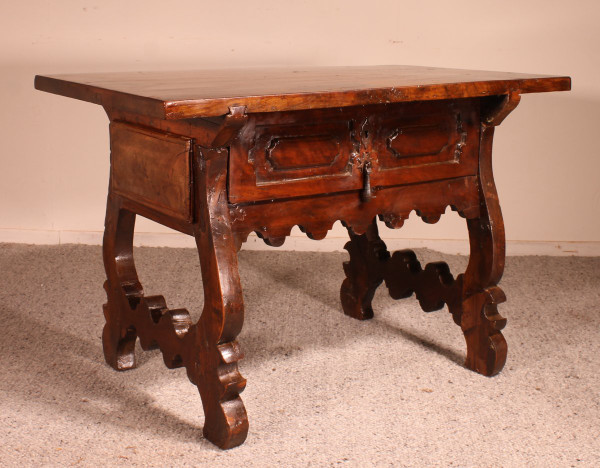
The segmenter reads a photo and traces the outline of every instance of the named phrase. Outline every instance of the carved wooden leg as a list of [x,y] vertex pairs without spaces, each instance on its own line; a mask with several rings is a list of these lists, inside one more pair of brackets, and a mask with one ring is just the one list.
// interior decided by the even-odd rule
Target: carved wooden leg
[[107,203],[107,208],[103,246],[103,256],[107,279],[104,285],[108,299],[104,307],[104,313],[106,321],[102,336],[104,353],[107,363],[117,370],[126,370],[135,367],[135,358],[134,349],[137,336],[135,328],[129,325],[128,314],[138,303],[143,291],[138,279],[133,260],[133,236],[135,220],[135,214],[121,208],[120,200],[110,194]]
[[[503,274],[505,258],[505,240],[502,216],[492,171],[492,147],[494,128],[518,105],[520,97],[516,92],[505,96],[493,96],[483,102],[479,152],[478,189],[479,206],[458,212],[467,219],[470,244],[470,258],[466,273],[454,279],[445,263],[428,264],[423,270],[413,251],[397,251],[385,264],[384,279],[392,297],[398,299],[415,294],[425,312],[436,310],[447,304],[455,322],[460,325],[465,336],[467,347],[466,367],[487,376],[495,375],[503,369],[507,354],[507,344],[501,332],[507,321],[497,312],[497,305],[506,300],[504,293],[497,285]],[[427,216],[426,221],[437,218]]]
[[[133,239],[136,203],[111,192],[108,198],[103,251],[107,280],[105,284],[108,300],[104,308],[106,322],[103,333],[103,344],[106,360],[114,368],[120,370],[129,369],[135,366],[134,347],[138,336],[143,349],[159,347],[168,368],[185,367],[189,379],[198,386],[205,413],[204,436],[224,450],[244,443],[248,430],[248,422],[245,409],[239,395],[245,388],[246,381],[239,373],[237,363],[243,356],[236,339],[243,322],[243,304],[241,287],[238,271],[236,241],[232,233],[226,189],[228,152],[226,148],[199,149],[193,154],[195,223],[189,226],[197,242],[202,272],[205,302],[199,323],[193,324],[187,309],[169,309],[163,296],[145,296],[136,272],[133,259]],[[236,109],[219,134],[215,144],[223,144],[225,138],[247,119],[242,109]]]
[[248,422],[244,406],[239,395],[245,387],[245,380],[238,371],[237,361],[244,357],[235,339],[243,324],[243,300],[238,272],[236,246],[230,228],[226,200],[224,196],[225,178],[219,178],[212,165],[226,161],[226,157],[216,161],[200,161],[205,167],[198,180],[205,176],[213,180],[215,190],[208,190],[200,183],[199,191],[207,196],[199,197],[199,211],[200,221],[194,230],[201,262],[205,302],[201,320],[194,326],[186,309],[168,309],[163,296],[145,296],[135,269],[132,250],[135,214],[121,207],[121,200],[115,196],[109,196],[103,249],[105,266],[108,279],[105,283],[108,301],[104,308],[106,322],[103,332],[103,344],[106,361],[118,371],[135,367],[134,346],[139,333],[141,348],[148,349],[158,345],[162,351],[165,364],[170,368],[185,366],[190,380],[197,385],[202,399],[205,415],[204,436],[224,450],[244,443],[248,429]]
[[361,320],[373,318],[373,310],[371,304],[375,291],[384,279],[384,263],[390,256],[383,241],[379,237],[376,221],[374,219],[363,235],[357,235],[349,228],[350,241],[344,246],[350,255],[350,260],[343,265],[346,277],[342,284],[340,294],[344,313],[349,316]]
[[238,272],[237,252],[235,240],[232,234],[226,195],[226,179],[227,149],[201,149],[197,163],[198,223],[194,229],[201,263],[205,302],[196,337],[198,357],[198,386],[203,404],[205,416],[204,434],[207,439],[222,448],[230,448],[242,444],[246,438],[248,430],[248,421],[245,409],[239,394],[244,390],[246,382],[239,372],[237,362],[243,355],[236,339],[242,327],[244,310],[241,285]]
[[487,376],[495,375],[504,367],[507,354],[507,344],[500,331],[505,326],[506,320],[497,313],[497,304],[505,301],[504,293],[496,286],[502,277],[505,259],[505,241],[503,221],[497,194],[493,178],[491,156],[494,127],[482,125],[480,148],[479,178],[480,182],[480,217],[467,220],[470,243],[470,260],[464,276],[461,327],[465,335],[467,346],[466,367]]
[[467,296],[463,302],[463,316],[461,327],[464,333],[467,345],[467,357],[465,363],[466,367],[487,376],[493,376],[501,371],[505,363],[507,355],[507,343],[501,332],[507,321],[497,312],[497,304],[504,302],[507,298],[499,287],[490,287],[480,292]]

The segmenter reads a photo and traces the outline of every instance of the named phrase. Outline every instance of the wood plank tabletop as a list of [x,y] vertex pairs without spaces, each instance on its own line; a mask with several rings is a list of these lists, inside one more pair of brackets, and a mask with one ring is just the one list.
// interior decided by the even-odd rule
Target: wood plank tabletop
[[125,72],[55,75],[49,76],[38,75],[35,79],[35,89],[95,103],[106,107],[139,113],[162,119],[178,119],[219,116],[228,113],[231,106],[247,106],[247,112],[270,112],[423,100],[450,99],[505,94],[509,92],[529,93],[570,90],[572,80],[567,76],[556,76],[409,66],[390,65],[383,66],[321,67],[305,68],[261,68],[144,72]]

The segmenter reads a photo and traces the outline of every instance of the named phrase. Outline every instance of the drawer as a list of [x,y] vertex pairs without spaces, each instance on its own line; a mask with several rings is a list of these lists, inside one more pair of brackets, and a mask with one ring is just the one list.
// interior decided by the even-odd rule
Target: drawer
[[389,186],[473,175],[477,173],[477,166],[479,143],[479,101],[469,100],[447,101],[410,103],[390,108],[387,112],[376,113],[369,117],[369,126],[372,130],[372,171],[371,182],[372,186]]
[[155,211],[186,222],[192,222],[191,161],[191,139],[180,136],[154,131],[149,129],[119,122],[112,122],[110,126],[111,146],[111,190],[123,197],[150,208]]
[[451,178],[476,174],[479,132],[479,105],[477,100],[458,100],[395,104],[280,113],[251,114],[247,124],[230,147],[229,198],[232,203],[288,198],[363,189],[365,182],[364,168],[368,166],[371,187],[375,188]]
[[285,198],[360,189],[362,185],[360,169],[352,165],[353,142],[351,136],[351,118],[338,112],[324,111],[310,111],[310,113],[302,112],[251,114],[248,122],[237,139],[233,141],[230,150],[229,189],[229,200],[234,203],[279,198]]

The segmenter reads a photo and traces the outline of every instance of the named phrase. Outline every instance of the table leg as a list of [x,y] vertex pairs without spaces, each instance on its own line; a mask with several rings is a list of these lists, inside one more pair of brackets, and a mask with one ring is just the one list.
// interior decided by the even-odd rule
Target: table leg
[[344,246],[350,255],[350,260],[343,265],[347,277],[342,284],[340,294],[342,306],[345,314],[359,320],[371,319],[374,315],[371,303],[376,290],[384,280],[385,262],[390,256],[384,243],[379,237],[376,221],[374,219],[363,235],[357,235],[348,227],[350,241]]
[[198,385],[202,399],[206,420],[204,428],[205,437],[223,449],[241,445],[246,438],[249,426],[245,408],[239,395],[245,388],[246,380],[239,374],[237,362],[243,355],[236,339],[243,325],[244,309],[241,285],[238,270],[237,248],[232,231],[226,192],[227,149],[201,149],[195,164],[198,200],[198,222],[195,228],[195,236],[200,258],[204,290],[204,309],[198,325],[197,345],[200,356],[198,363],[199,378]]
[[497,313],[497,304],[506,301],[504,293],[497,285],[503,274],[505,262],[505,238],[503,221],[498,197],[492,173],[492,146],[494,127],[482,126],[480,146],[479,178],[480,190],[480,217],[467,220],[470,245],[470,259],[464,277],[461,325],[467,344],[466,366],[475,371],[489,376],[497,374],[504,366],[507,354],[507,344],[501,332],[507,321]]
[[345,248],[350,252],[350,261],[343,264],[346,276],[341,289],[341,302],[346,315],[362,320],[373,317],[372,300],[376,289],[384,280],[392,298],[397,299],[409,297],[414,293],[424,311],[429,312],[441,309],[446,303],[456,323],[461,326],[466,340],[467,348],[466,367],[487,376],[495,375],[504,367],[507,354],[507,344],[501,332],[507,321],[497,312],[497,305],[507,300],[498,285],[504,269],[505,251],[504,227],[500,207],[492,173],[491,154],[494,127],[482,126],[480,147],[479,178],[478,190],[480,205],[475,214],[470,211],[467,221],[470,243],[470,258],[466,272],[455,279],[445,262],[429,263],[423,269],[414,252],[410,250],[396,251],[391,257],[378,235],[375,223],[362,235],[356,235],[349,229],[350,239]]
[[143,350],[158,346],[162,352],[167,368],[186,367],[189,379],[198,386],[205,412],[204,437],[222,448],[231,448],[243,444],[248,432],[247,414],[239,394],[244,390],[246,382],[239,372],[237,363],[243,356],[236,338],[242,327],[244,309],[237,260],[237,252],[230,224],[226,195],[226,178],[227,150],[202,149],[196,162],[196,223],[193,227],[200,258],[204,291],[204,308],[199,322],[193,325],[186,309],[169,310],[163,296],[145,296],[136,272],[133,257],[133,238],[135,213],[123,208],[123,199],[111,193],[108,199],[103,251],[107,280],[105,284],[108,300],[104,308],[106,322],[103,333],[103,344],[106,362],[118,371],[135,367],[134,347],[138,336]]
[[102,339],[105,358],[107,363],[117,370],[126,370],[135,367],[136,363],[134,350],[137,337],[137,331],[129,319],[129,312],[136,307],[144,293],[138,278],[133,259],[133,239],[136,214],[121,208],[120,199],[109,194],[107,207],[103,245],[103,253],[104,263],[107,279],[104,284],[108,299],[103,308],[106,322],[103,331]]

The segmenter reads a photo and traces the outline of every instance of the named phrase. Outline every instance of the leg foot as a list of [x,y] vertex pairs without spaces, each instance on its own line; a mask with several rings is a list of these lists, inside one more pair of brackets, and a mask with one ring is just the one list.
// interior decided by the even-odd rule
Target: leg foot
[[485,376],[492,376],[498,374],[502,369],[506,361],[507,353],[507,343],[501,332],[506,324],[506,319],[499,315],[496,305],[503,302],[507,299],[501,289],[497,287],[491,287],[479,293],[470,296],[463,301],[463,310],[461,327],[464,333],[467,346],[467,355],[465,363],[466,367]]
[[228,449],[241,445],[246,439],[249,426],[245,407],[239,395],[245,388],[247,382],[238,371],[237,361],[243,357],[236,341],[211,348],[200,353],[200,371],[201,377],[198,384],[199,391],[202,399],[205,417],[203,432],[206,439],[223,449]]
[[136,366],[135,347],[137,336],[135,329],[131,328],[123,329],[118,322],[113,321],[110,317],[117,314],[110,311],[110,301],[102,307],[104,307],[104,313],[106,320],[103,330],[102,337],[103,349],[106,362],[116,370],[122,371],[134,368]]
[[203,434],[205,438],[222,449],[228,449],[236,447],[244,443],[247,437],[249,425],[245,408],[239,395],[237,398],[224,402],[216,408],[210,408],[204,407],[205,415],[205,424],[203,430]]

